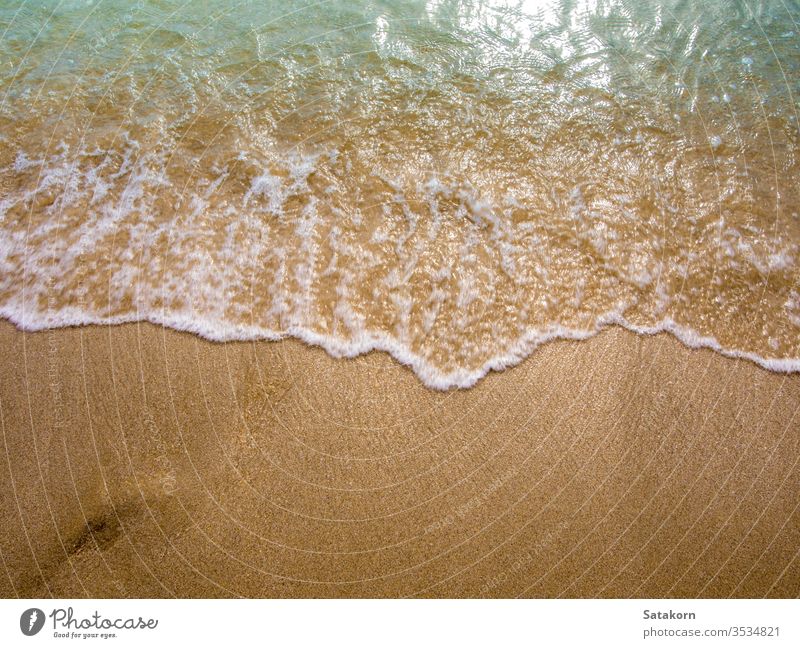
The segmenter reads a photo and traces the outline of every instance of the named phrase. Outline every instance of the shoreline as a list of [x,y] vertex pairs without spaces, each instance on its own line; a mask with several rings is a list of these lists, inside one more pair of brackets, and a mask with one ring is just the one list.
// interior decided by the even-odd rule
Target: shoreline
[[0,461],[4,529],[0,534],[0,588],[5,596],[197,596],[460,596],[776,597],[800,594],[799,431],[800,375],[778,373],[704,349],[691,350],[669,334],[639,335],[613,326],[582,342],[551,341],[512,368],[491,373],[468,390],[437,391],[425,387],[415,373],[380,351],[342,360],[296,340],[214,343],[191,334],[143,323],[24,332],[4,320],[0,327],[5,352],[0,403],[5,461]]
[[181,333],[193,334],[206,341],[218,344],[276,342],[291,339],[323,350],[332,357],[338,359],[350,359],[375,352],[388,354],[400,365],[411,370],[426,387],[436,390],[470,389],[492,373],[500,373],[518,366],[543,346],[555,342],[578,342],[590,339],[611,328],[617,327],[641,336],[671,335],[688,349],[705,349],[713,351],[728,359],[745,360],[769,371],[782,374],[800,373],[800,358],[775,358],[763,357],[755,353],[724,347],[712,336],[705,336],[666,317],[654,326],[638,326],[627,321],[625,317],[617,313],[608,313],[598,317],[594,329],[572,329],[557,325],[543,331],[530,331],[523,335],[513,347],[501,355],[493,357],[477,369],[460,369],[444,374],[431,365],[421,356],[409,350],[393,337],[370,332],[357,341],[348,341],[295,326],[280,332],[254,325],[246,326],[232,325],[221,334],[219,323],[204,318],[175,315],[161,317],[156,315],[142,316],[94,317],[62,310],[57,322],[30,323],[25,317],[17,317],[12,309],[0,306],[0,321],[9,322],[21,331],[28,333],[46,332],[66,328],[78,328],[90,326],[115,326],[147,324]]

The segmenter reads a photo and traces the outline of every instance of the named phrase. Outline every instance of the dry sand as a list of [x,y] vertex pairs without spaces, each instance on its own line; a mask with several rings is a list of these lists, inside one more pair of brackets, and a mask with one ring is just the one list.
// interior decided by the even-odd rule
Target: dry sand
[[443,393],[426,389],[411,372],[380,352],[352,360],[337,360],[295,341],[217,344],[147,324],[23,333],[3,321],[0,411],[2,417],[0,593],[7,597],[427,596],[626,597],[792,597],[800,595],[800,424],[800,376],[774,375],[752,364],[685,348],[670,336],[643,337],[613,328],[589,341],[546,344],[517,368],[489,376],[472,390]]

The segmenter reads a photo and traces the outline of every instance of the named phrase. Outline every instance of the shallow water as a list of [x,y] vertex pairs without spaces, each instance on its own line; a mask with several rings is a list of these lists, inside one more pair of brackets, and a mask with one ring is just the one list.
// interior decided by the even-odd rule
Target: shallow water
[[612,322],[643,332],[669,329],[688,344],[709,346],[783,372],[800,370],[800,168],[798,161],[800,94],[800,5],[795,1],[603,1],[181,2],[172,1],[0,2],[0,313],[26,329],[146,319],[221,340],[296,336],[344,356],[382,348],[409,365],[432,387],[469,386],[489,370],[515,363],[552,337],[585,337]]

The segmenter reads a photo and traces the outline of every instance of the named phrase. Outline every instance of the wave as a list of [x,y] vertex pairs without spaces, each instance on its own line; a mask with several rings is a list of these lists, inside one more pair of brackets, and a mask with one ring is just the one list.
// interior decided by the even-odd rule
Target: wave
[[592,330],[578,330],[555,326],[545,331],[531,331],[519,340],[512,350],[492,358],[477,368],[443,372],[428,363],[426,359],[385,334],[378,332],[365,332],[356,340],[344,340],[300,328],[283,331],[274,331],[256,326],[234,325],[183,314],[156,314],[109,317],[99,317],[71,308],[59,313],[45,316],[33,316],[29,313],[6,306],[0,307],[0,316],[25,331],[34,332],[59,328],[93,325],[115,325],[146,322],[179,331],[192,333],[212,342],[255,341],[263,340],[276,341],[288,338],[294,338],[310,345],[320,347],[334,358],[352,358],[375,351],[388,353],[401,364],[410,368],[427,387],[439,390],[472,387],[492,371],[500,372],[518,365],[532,354],[542,345],[557,340],[578,341],[587,340],[611,326],[619,326],[641,335],[671,334],[686,346],[693,349],[707,348],[729,358],[747,360],[773,372],[784,373],[800,372],[800,358],[765,358],[752,353],[722,347],[716,339],[701,335],[670,320],[665,320],[652,327],[635,326],[618,314],[609,314],[599,319]]
[[584,339],[613,324],[644,333],[670,332],[689,346],[707,347],[776,371],[796,371],[800,347],[800,245],[797,80],[796,13],[792,7],[759,7],[753,17],[739,15],[737,3],[617,2],[543,7],[531,15],[515,1],[367,4],[354,0],[264,8],[257,3],[224,3],[214,16],[178,11],[180,4],[170,1],[140,4],[120,17],[81,3],[0,11],[10,63],[0,74],[0,313],[26,329],[146,320],[216,340],[297,337],[341,357],[382,349],[413,369],[428,386],[469,387],[489,371],[514,365],[548,339]]

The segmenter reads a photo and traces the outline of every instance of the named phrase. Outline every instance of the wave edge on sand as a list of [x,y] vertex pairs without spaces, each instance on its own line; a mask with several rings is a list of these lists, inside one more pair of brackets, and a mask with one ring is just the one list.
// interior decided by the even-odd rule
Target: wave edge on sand
[[292,338],[322,349],[334,358],[353,358],[375,351],[387,353],[399,363],[410,368],[426,387],[438,390],[461,389],[471,388],[491,372],[500,372],[518,365],[533,354],[541,345],[556,341],[582,341],[593,337],[609,327],[618,326],[640,335],[670,334],[690,349],[709,349],[731,359],[747,360],[767,370],[778,373],[800,373],[800,358],[765,358],[749,352],[723,347],[715,338],[701,335],[667,318],[654,327],[635,326],[619,314],[608,314],[598,319],[596,327],[589,331],[556,326],[544,331],[531,331],[506,353],[492,358],[477,369],[464,369],[448,372],[441,372],[422,356],[412,351],[397,340],[377,332],[365,332],[358,340],[347,340],[325,335],[300,327],[291,327],[285,331],[277,331],[257,326],[221,325],[209,319],[176,314],[151,314],[110,317],[98,317],[74,309],[54,316],[39,318],[1,306],[0,316],[26,332],[38,332],[53,329],[94,325],[109,326],[145,322],[183,332],[191,333],[214,343],[261,341],[276,341]]

